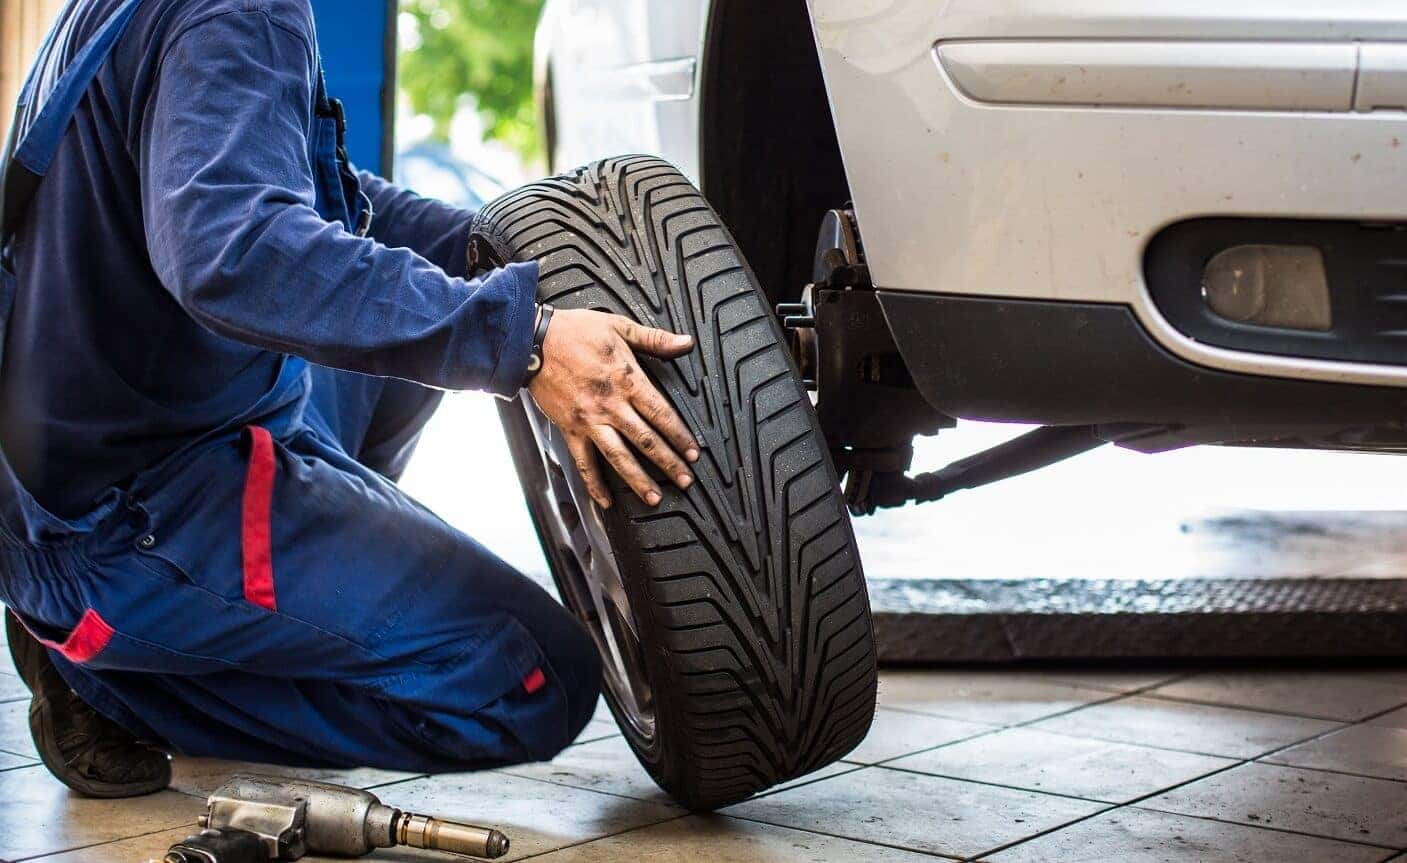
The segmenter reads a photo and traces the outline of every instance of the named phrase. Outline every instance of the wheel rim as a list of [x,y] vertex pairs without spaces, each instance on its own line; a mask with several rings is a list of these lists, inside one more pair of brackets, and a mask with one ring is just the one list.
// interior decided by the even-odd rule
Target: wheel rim
[[646,743],[654,739],[656,722],[653,693],[644,672],[643,653],[624,582],[598,507],[588,493],[560,432],[545,418],[528,397],[520,399],[535,438],[545,474],[542,527],[559,553],[558,583],[565,603],[584,623],[603,661],[603,683],[631,730]]

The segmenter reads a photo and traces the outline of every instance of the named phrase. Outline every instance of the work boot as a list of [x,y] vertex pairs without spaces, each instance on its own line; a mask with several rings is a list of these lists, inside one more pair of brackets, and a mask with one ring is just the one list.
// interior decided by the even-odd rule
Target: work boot
[[45,766],[58,780],[82,795],[100,798],[118,798],[140,796],[165,789],[171,781],[171,764],[167,754],[142,742],[84,702],[64,681],[48,654],[47,649],[34,638],[11,611],[5,611],[6,632],[16,669],[32,693],[29,721],[33,741]]

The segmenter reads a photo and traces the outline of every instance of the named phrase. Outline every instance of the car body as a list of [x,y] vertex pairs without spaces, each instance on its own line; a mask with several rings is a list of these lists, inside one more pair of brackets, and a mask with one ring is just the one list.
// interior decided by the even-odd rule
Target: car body
[[[1152,452],[1200,443],[1381,450],[1407,449],[1407,3],[1384,0],[1248,0],[1234,5],[1196,0],[786,0],[761,11],[747,0],[549,0],[538,34],[538,75],[553,164],[563,168],[611,153],[648,152],[668,158],[698,183],[730,228],[768,293],[798,330],[798,361],[816,384],[821,421],[836,452],[884,453],[958,418],[1088,427],[1101,439]],[[837,218],[852,232],[857,274],[829,286],[821,254],[835,245]],[[847,305],[843,314],[816,314],[825,288]],[[922,408],[897,395],[905,386],[922,395]],[[898,363],[864,363],[891,350]]]

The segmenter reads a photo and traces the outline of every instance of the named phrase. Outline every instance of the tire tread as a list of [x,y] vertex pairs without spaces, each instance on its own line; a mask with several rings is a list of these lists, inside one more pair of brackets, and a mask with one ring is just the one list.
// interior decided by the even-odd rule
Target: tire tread
[[837,760],[862,740],[873,718],[877,675],[871,617],[860,562],[833,466],[785,342],[754,276],[709,204],[675,168],[653,157],[627,156],[600,162],[524,187],[486,206],[475,229],[503,238],[517,259],[539,262],[541,298],[562,307],[599,309],[695,336],[698,350],[677,362],[641,361],[698,437],[703,450],[690,491],[668,490],[660,507],[648,510],[612,479],[618,504],[607,513],[607,528],[628,581],[657,701],[658,745],[649,748],[626,736],[658,783],[686,805],[702,809],[723,806]]

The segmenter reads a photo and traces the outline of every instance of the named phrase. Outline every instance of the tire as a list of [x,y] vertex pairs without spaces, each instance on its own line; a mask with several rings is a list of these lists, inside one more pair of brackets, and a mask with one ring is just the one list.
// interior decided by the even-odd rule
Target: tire
[[[607,512],[563,512],[574,468],[551,455],[561,443],[525,395],[502,406],[503,419],[533,517],[564,602],[591,628],[607,664],[606,699],[641,763],[664,790],[693,810],[721,807],[838,760],[865,737],[874,714],[877,677],[873,630],[863,573],[834,467],[784,338],[749,267],[697,189],[674,168],[659,159],[633,156],[606,160],[517,190],[486,206],[475,223],[475,231],[495,237],[513,259],[539,261],[541,298],[561,308],[593,308],[695,336],[697,349],[677,362],[641,357],[642,366],[684,417],[703,447],[694,485],[683,493],[654,472],[665,498],[657,508],[646,507],[612,474],[613,505]],[[614,561],[623,585],[625,610],[586,596],[598,567]],[[595,517],[601,519],[605,539],[582,554],[577,541]],[[613,667],[607,628],[622,659]]]

